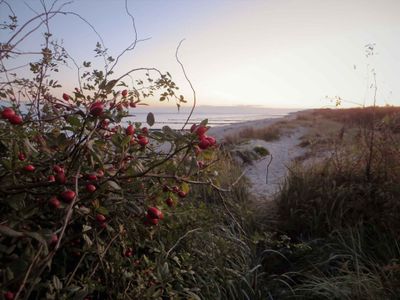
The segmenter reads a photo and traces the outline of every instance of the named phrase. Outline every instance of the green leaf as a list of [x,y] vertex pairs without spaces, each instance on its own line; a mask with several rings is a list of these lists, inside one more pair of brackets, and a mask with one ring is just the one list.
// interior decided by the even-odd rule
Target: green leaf
[[0,234],[1,234],[12,237],[22,237],[25,235],[21,232],[19,232],[14,230],[7,226],[1,225],[0,226]]
[[67,118],[67,122],[71,125],[76,127],[80,127],[81,125],[81,123],[78,117],[74,116],[70,115],[72,116],[70,116]]
[[46,246],[47,244],[46,240],[43,236],[36,232],[25,232],[25,235],[30,237],[38,241],[44,245]]
[[92,228],[92,227],[87,225],[83,225],[82,232],[90,231]]
[[190,189],[189,184],[188,184],[185,182],[183,182],[181,186],[181,190],[185,192],[186,193],[188,193]]
[[63,285],[59,278],[58,278],[55,274],[52,279],[54,288],[57,290],[61,290],[63,287]]
[[123,146],[129,145],[127,144],[130,142],[132,138],[131,136],[127,136],[123,138],[121,144]]
[[168,126],[164,126],[163,125],[162,130],[165,134],[166,135],[170,136],[175,137],[176,135],[175,131],[173,130]]
[[108,215],[109,213],[109,212],[105,207],[101,206],[96,209],[97,212],[102,214],[104,215]]
[[111,91],[118,81],[116,80],[112,80],[110,81],[106,84],[104,89],[107,93],[111,92]]
[[114,181],[107,181],[108,185],[114,189],[117,190],[121,190],[121,187]]
[[147,123],[149,126],[153,126],[155,122],[154,114],[150,112],[149,114],[148,112],[147,119]]
[[119,150],[121,147],[121,139],[119,135],[118,134],[114,134],[111,138],[111,140],[115,147],[116,146]]
[[26,197],[26,193],[21,193],[23,194],[18,194],[11,197],[7,203],[7,204],[15,210],[18,211],[24,208],[24,201]]
[[83,238],[87,244],[89,248],[90,247],[93,245],[92,239],[91,241],[90,237],[86,234],[83,234]]
[[208,119],[203,120],[200,124],[200,125],[205,126],[208,124]]
[[12,166],[11,165],[11,161],[9,160],[4,159],[0,161],[2,162],[1,163],[5,169],[10,170]]

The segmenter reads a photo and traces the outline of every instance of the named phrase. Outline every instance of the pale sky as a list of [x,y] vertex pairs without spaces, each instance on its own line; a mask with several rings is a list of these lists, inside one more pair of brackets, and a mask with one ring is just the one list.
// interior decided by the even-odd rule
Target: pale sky
[[[324,97],[339,96],[352,102],[372,104],[372,91],[366,88],[371,83],[366,64],[376,69],[378,84],[378,104],[400,105],[400,86],[399,82],[400,66],[400,1],[322,0],[228,0],[128,0],[129,7],[135,18],[139,38],[152,38],[138,45],[137,49],[122,59],[118,72],[124,72],[130,68],[155,66],[161,70],[170,72],[188,100],[192,99],[191,92],[174,57],[176,48],[181,39],[186,38],[179,54],[195,87],[200,105],[260,105],[268,107],[285,107],[296,108],[325,107],[333,104]],[[78,12],[97,28],[114,57],[130,43],[133,33],[130,20],[125,13],[123,0],[75,0],[66,10]],[[91,59],[97,38],[87,26],[75,17],[59,17],[54,19],[52,26],[55,35],[63,38],[65,46],[78,62]],[[22,20],[33,13],[22,1],[12,0],[16,13]],[[62,72],[61,79],[71,84],[65,88],[72,89],[75,85],[75,70]],[[376,56],[366,59],[364,46],[369,43],[376,43]],[[25,47],[38,47],[36,38],[26,42]],[[40,2],[35,0],[25,0],[30,6],[38,8]],[[2,20],[8,12],[1,11]],[[4,41],[4,35],[0,35],[0,40]]]

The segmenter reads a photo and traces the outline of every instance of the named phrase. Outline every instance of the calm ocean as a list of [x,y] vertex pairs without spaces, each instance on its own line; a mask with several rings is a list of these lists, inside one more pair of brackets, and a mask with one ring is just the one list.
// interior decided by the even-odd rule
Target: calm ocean
[[[208,119],[208,125],[213,127],[227,125],[242,122],[267,118],[277,118],[282,117],[292,112],[300,111],[300,109],[269,108],[254,106],[197,106],[188,124],[194,123],[199,124],[203,119]],[[146,118],[148,113],[151,112],[155,115],[155,123],[151,128],[156,129],[160,129],[164,126],[167,125],[174,129],[181,129],[190,113],[191,108],[190,106],[182,107],[179,112],[176,106],[166,107],[143,106],[139,106],[133,109],[130,109],[130,114],[133,116],[125,118],[123,123],[129,121],[146,123]],[[0,106],[9,106],[9,103],[0,100]],[[25,111],[23,107],[21,111]]]
[[[221,126],[235,123],[268,118],[277,118],[282,117],[292,112],[300,111],[297,109],[289,109],[269,108],[250,106],[232,106],[228,107],[214,106],[200,106],[195,108],[194,112],[188,124],[198,123],[207,118],[209,126]],[[146,123],[146,119],[148,112],[152,112],[155,117],[155,123],[151,128],[159,129],[166,125],[167,125],[174,129],[178,129],[182,127],[186,120],[190,112],[190,107],[182,107],[178,113],[177,107],[160,107],[142,106],[129,111],[135,116],[124,119],[126,121],[141,122]]]

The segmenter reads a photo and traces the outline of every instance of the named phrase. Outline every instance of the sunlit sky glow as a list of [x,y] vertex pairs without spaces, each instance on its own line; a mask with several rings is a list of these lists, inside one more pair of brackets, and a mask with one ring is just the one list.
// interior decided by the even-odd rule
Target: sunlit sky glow
[[[400,86],[399,82],[400,60],[400,1],[314,0],[291,1],[285,0],[264,1],[214,0],[128,0],[129,8],[135,18],[139,39],[151,37],[122,59],[118,73],[137,67],[155,67],[171,73],[187,98],[191,100],[191,92],[175,59],[175,50],[180,40],[186,38],[180,51],[180,56],[195,87],[200,105],[261,105],[269,107],[325,107],[333,104],[324,97],[339,96],[348,101],[371,104],[372,91],[366,87],[372,82],[366,67],[376,68],[378,83],[378,104],[400,105]],[[129,17],[125,13],[123,0],[77,0],[65,9],[78,12],[92,24],[102,36],[111,53],[115,56],[130,43],[134,35]],[[52,30],[55,35],[63,38],[65,46],[76,61],[92,60],[94,46],[98,39],[89,27],[76,18],[61,16],[53,20]],[[32,11],[21,1],[10,1],[21,21],[33,15]],[[60,74],[62,80],[70,83],[65,88],[72,89],[76,84],[76,71],[72,68]],[[367,59],[365,55],[364,46],[369,43],[376,43],[376,55]],[[36,39],[29,39],[23,47],[40,49]],[[31,7],[39,9],[40,1],[26,1]],[[0,15],[3,20],[9,13],[2,11]]]

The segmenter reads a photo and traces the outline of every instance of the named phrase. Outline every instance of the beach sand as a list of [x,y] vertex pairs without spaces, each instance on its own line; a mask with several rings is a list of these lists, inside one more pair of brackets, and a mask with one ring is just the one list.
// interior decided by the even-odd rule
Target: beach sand
[[[243,164],[245,175],[251,184],[251,192],[256,199],[255,203],[263,203],[271,201],[281,185],[283,183],[289,167],[294,159],[304,154],[305,150],[298,146],[300,142],[300,138],[307,132],[307,128],[303,127],[297,127],[289,130],[285,129],[278,140],[267,142],[263,140],[251,140],[242,144],[234,146],[235,150],[252,150],[256,146],[261,146],[267,149],[270,154],[260,159],[256,160],[251,164]],[[211,128],[208,132],[208,134],[216,137],[218,141],[222,142],[225,137],[238,132],[248,127],[261,128],[273,125],[283,121],[289,121],[297,119],[298,112],[290,114],[282,118],[265,119],[240,123],[226,126]]]

